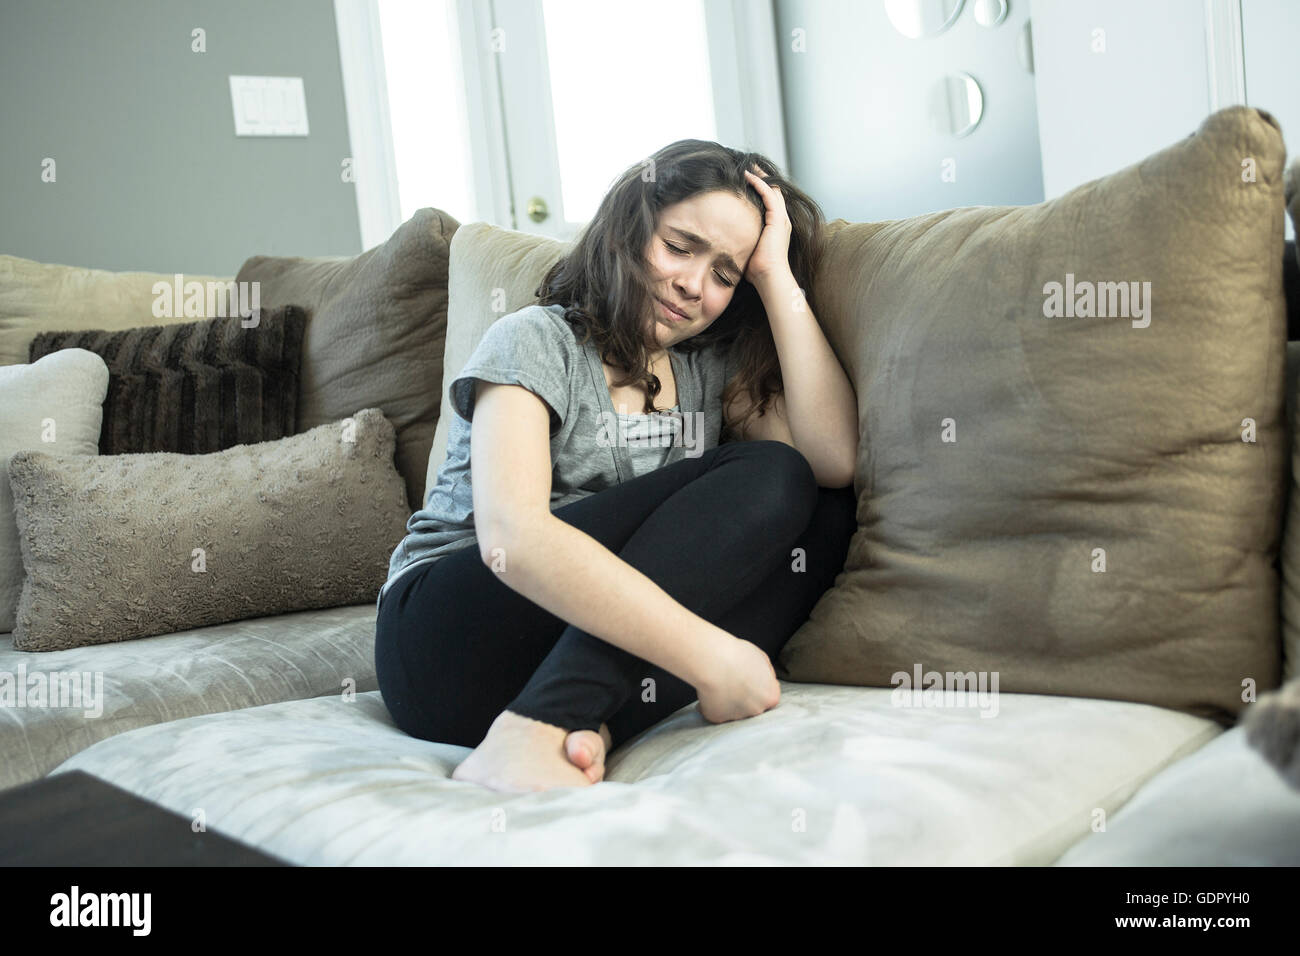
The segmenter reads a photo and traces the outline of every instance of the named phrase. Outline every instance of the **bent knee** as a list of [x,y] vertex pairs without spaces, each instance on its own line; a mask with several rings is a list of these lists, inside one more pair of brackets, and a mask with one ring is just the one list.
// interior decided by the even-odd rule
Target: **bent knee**
[[738,443],[745,446],[744,454],[757,463],[757,474],[753,490],[761,511],[781,510],[801,515],[804,525],[810,519],[818,501],[818,487],[814,471],[804,455],[797,449],[787,443],[772,439],[759,439]]

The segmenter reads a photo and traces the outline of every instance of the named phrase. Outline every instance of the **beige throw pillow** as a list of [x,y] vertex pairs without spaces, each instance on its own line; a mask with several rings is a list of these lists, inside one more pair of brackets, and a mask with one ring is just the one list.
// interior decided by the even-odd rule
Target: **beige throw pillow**
[[403,537],[407,512],[404,483],[393,467],[394,429],[378,409],[367,408],[346,419],[277,441],[237,446],[207,455],[158,453],[111,456],[55,455],[22,450],[8,462],[26,578],[18,606],[13,647],[27,651],[56,650],[168,633],[228,621],[308,609],[373,602],[386,577],[393,541]]
[[[38,262],[10,255],[0,255],[0,365],[27,364],[31,340],[42,331],[120,330],[141,326],[170,324],[191,319],[240,314],[229,306],[231,295],[239,296],[239,290],[231,287],[232,278],[182,273],[177,299],[175,274],[111,271]],[[193,313],[201,300],[193,295],[196,288],[202,288],[202,315],[185,315],[187,305]],[[209,294],[213,310],[208,311]]]
[[834,223],[816,293],[820,321],[857,390],[861,440],[855,480],[859,524],[844,571],[780,654],[778,676],[799,681],[944,689],[997,674],[999,691],[1117,699],[1153,704],[1232,723],[1244,705],[1243,693],[1278,687],[1280,668],[1277,556],[1287,439],[1282,421],[1286,332],[1282,283],[1284,145],[1277,122],[1263,111],[1237,106],[1209,116],[1194,134],[1130,167],[1033,206],[961,208],[890,223]]
[[448,386],[457,377],[485,332],[497,319],[537,302],[536,290],[550,267],[570,249],[573,244],[481,223],[461,225],[451,240],[447,330],[442,371],[440,375],[440,413],[426,465],[424,496],[434,486],[438,470],[445,459],[452,415]]
[[355,257],[315,258],[253,256],[243,264],[236,279],[258,283],[263,308],[292,304],[302,306],[310,316],[305,335],[300,375],[298,429],[302,431],[342,418],[358,408],[378,407],[395,426],[397,438],[396,467],[406,482],[409,511],[422,508],[424,475],[439,411],[447,317],[448,244],[460,225],[453,217],[435,208],[420,209],[385,242]]

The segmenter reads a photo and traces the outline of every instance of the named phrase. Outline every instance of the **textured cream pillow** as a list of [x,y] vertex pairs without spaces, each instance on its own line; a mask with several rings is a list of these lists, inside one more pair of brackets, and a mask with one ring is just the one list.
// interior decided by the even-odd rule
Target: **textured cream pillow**
[[[999,691],[1117,699],[1153,704],[1232,724],[1249,686],[1259,693],[1278,686],[1281,663],[1276,570],[1287,441],[1283,421],[1286,327],[1282,282],[1284,143],[1275,119],[1256,109],[1236,107],[1210,115],[1194,134],[1130,167],[1033,206],[961,208],[901,221],[833,225],[816,291],[819,317],[858,394],[860,449],[855,478],[859,524],[843,572],[779,655],[778,676],[797,681],[900,687],[895,674],[922,675],[920,687],[959,688],[959,676],[999,678]],[[1123,307],[1115,282],[1136,282],[1141,299],[1119,317],[1077,317],[1093,292],[1112,315]],[[1076,317],[1048,317],[1059,293],[1073,285]]]
[[28,651],[55,650],[174,632],[222,622],[307,609],[373,602],[386,577],[392,542],[403,535],[408,514],[404,482],[394,467],[395,429],[378,409],[369,408],[349,418],[277,441],[235,446],[206,456],[160,453],[89,457],[22,451],[10,458],[10,472],[26,577],[17,612],[14,648]]
[[8,478],[9,457],[20,450],[37,450],[52,454],[97,456],[105,401],[110,376],[106,363],[97,353],[74,347],[49,354],[32,364],[0,366],[0,632],[12,631],[24,575],[12,494]]

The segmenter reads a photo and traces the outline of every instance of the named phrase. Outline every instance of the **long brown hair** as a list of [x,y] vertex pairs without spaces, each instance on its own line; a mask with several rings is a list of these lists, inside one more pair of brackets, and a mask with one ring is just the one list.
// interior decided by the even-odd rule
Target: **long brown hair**
[[[564,316],[583,341],[594,340],[604,361],[624,373],[615,386],[639,383],[648,394],[643,412],[655,412],[654,400],[662,386],[650,370],[643,322],[655,305],[653,280],[645,255],[662,209],[702,193],[720,190],[738,196],[765,214],[763,198],[744,176],[744,171],[757,164],[769,185],[780,187],[792,226],[788,257],[791,270],[813,313],[812,282],[820,256],[824,216],[818,204],[788,180],[770,160],[760,154],[733,149],[711,141],[683,139],[666,146],[619,176],[570,250],[550,268],[536,291],[540,305],[565,304]],[[722,343],[733,355],[739,371],[722,396],[724,410],[737,394],[747,393],[757,415],[763,415],[774,396],[784,390],[778,356],[764,306],[755,288],[743,278],[737,284],[728,307],[706,330],[672,347],[688,353]]]

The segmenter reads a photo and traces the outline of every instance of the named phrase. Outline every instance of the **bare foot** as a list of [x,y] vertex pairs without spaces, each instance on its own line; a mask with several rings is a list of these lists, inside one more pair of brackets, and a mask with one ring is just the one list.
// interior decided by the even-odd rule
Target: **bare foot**
[[602,723],[598,733],[590,730],[579,730],[569,733],[565,741],[565,750],[569,760],[577,767],[585,772],[592,783],[600,782],[603,778],[605,768],[604,764],[606,755],[612,747],[612,737],[606,724]]
[[[506,710],[495,719],[483,741],[452,773],[452,779],[478,783],[491,789],[508,792],[528,792],[560,787],[590,786],[594,782],[583,768],[576,767],[566,752],[566,739],[571,734],[563,728],[519,715]],[[579,733],[599,737],[588,730]],[[600,769],[603,774],[603,752]]]

